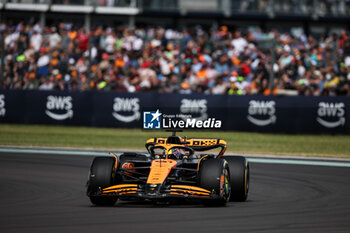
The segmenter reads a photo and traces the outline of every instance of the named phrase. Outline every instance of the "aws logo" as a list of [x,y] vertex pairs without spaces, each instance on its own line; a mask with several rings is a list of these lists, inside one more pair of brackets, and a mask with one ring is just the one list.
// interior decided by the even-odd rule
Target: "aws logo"
[[140,106],[139,102],[140,102],[139,98],[123,98],[117,97],[114,99],[113,110],[112,114],[114,118],[122,122],[128,123],[134,121],[139,120],[140,116]]
[[49,95],[47,98],[46,109],[45,113],[51,118],[55,120],[65,120],[73,117],[73,109],[72,111],[73,106],[72,101],[72,97],[70,96],[55,96]]
[[276,105],[275,101],[263,101],[251,100],[249,103],[247,119],[252,123],[258,126],[265,126],[276,123],[276,119],[277,119],[275,115],[276,111],[275,105]]
[[345,125],[346,120],[345,117],[345,104],[341,102],[336,103],[332,103],[320,102],[318,105],[317,117],[316,119],[318,123],[325,127],[330,128],[334,128],[336,127]]
[[207,100],[205,99],[182,99],[181,101],[180,112],[183,114],[191,114],[195,115],[191,118],[193,119],[200,120],[205,120],[208,118],[207,109]]
[[0,97],[0,117],[4,117],[6,115],[5,100],[5,95],[1,94]]

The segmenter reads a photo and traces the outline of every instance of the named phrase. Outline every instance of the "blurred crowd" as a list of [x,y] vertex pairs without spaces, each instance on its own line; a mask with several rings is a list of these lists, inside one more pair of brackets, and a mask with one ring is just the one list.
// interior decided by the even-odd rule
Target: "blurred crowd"
[[[214,26],[206,31],[201,26],[180,30],[152,26],[132,29],[125,26],[111,27],[94,27],[88,33],[84,28],[65,23],[42,28],[39,23],[32,25],[22,22],[16,25],[4,22],[0,26],[1,34],[4,40],[4,74],[1,86],[7,89],[72,90],[86,90],[136,92],[145,91],[239,95],[252,94],[331,95],[350,95],[350,35],[343,29],[339,34],[323,35],[316,37],[300,33],[280,33],[276,30],[264,31],[256,27],[245,31],[232,30],[226,26]],[[273,89],[270,91],[270,80],[273,76]],[[276,62],[271,68],[271,60]]]
[[335,15],[337,16],[342,15],[346,15],[350,13],[350,0],[277,0],[279,1],[271,0],[232,0],[231,3],[234,9],[243,12],[252,11],[265,12],[269,12],[273,11],[278,12],[285,12],[295,14],[315,14],[323,16],[324,15]]

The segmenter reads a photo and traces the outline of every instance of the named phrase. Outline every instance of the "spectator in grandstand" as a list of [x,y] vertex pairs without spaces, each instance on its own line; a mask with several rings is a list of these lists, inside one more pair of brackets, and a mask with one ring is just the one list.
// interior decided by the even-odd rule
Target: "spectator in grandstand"
[[[87,90],[133,92],[146,91],[189,93],[222,94],[238,95],[255,94],[343,95],[350,95],[350,37],[344,29],[339,35],[321,36],[316,38],[302,34],[295,36],[289,33],[279,33],[275,30],[265,33],[259,30],[248,30],[243,33],[239,31],[230,31],[226,25],[206,31],[200,27],[178,30],[149,27],[132,29],[120,26],[116,28],[109,27],[105,29],[101,27],[93,28],[88,33],[84,28],[69,24],[61,24],[43,28],[38,25],[27,25],[22,22],[17,25],[1,25],[5,40],[5,77],[3,87],[10,89],[71,90]],[[275,64],[271,65],[271,52],[260,46],[259,41],[275,39]],[[274,74],[274,90],[270,90],[270,72]]]

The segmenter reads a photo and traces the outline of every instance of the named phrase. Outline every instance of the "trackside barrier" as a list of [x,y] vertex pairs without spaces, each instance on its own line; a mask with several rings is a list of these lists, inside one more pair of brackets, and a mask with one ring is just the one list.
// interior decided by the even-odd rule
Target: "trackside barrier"
[[209,95],[194,94],[192,95],[148,93],[90,92],[35,91],[24,90],[0,90],[0,123],[7,123],[67,125],[88,126],[122,127],[129,128],[142,127],[142,115],[144,110],[156,111],[158,108],[164,114],[179,114],[190,115],[198,119],[214,118],[222,121],[222,130],[265,132],[308,133],[329,133],[350,134],[350,97],[339,97],[269,96],[243,96]]

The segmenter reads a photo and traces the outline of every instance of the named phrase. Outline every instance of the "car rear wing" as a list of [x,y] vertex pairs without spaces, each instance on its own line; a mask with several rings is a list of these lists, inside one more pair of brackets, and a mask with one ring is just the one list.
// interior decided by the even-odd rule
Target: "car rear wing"
[[226,149],[226,141],[221,139],[187,139],[187,137],[184,138],[184,139],[178,136],[171,136],[167,138],[152,138],[148,140],[147,139],[146,146],[147,150],[150,145],[157,145],[161,146],[163,144],[175,144],[184,145],[191,148],[195,151],[205,151],[214,149],[218,148],[222,148],[217,157],[218,158],[222,157]]

